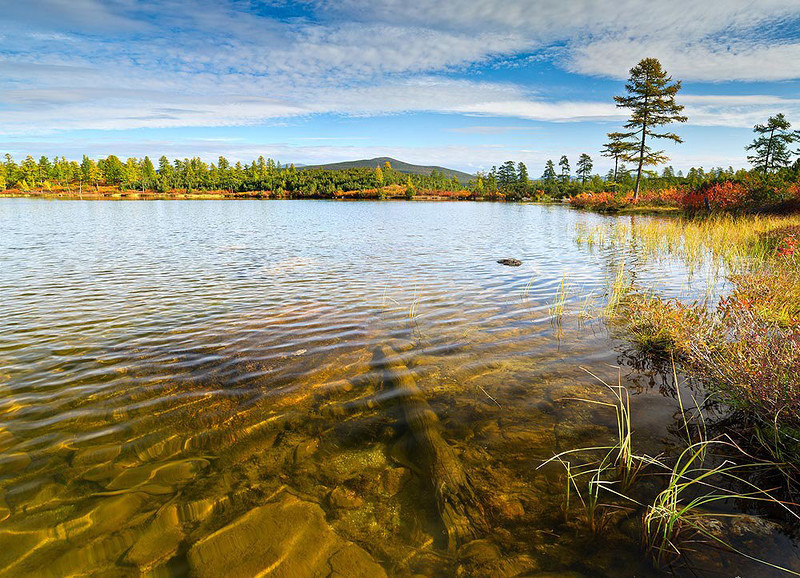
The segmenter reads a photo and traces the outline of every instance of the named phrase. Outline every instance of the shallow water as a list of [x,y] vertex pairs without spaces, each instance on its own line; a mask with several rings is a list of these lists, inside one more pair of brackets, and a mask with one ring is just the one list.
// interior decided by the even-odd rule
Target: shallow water
[[[638,217],[601,217],[558,206],[468,203],[275,201],[190,201],[94,202],[0,199],[0,568],[3,575],[211,575],[244,564],[243,576],[273,566],[280,575],[377,574],[380,565],[389,575],[511,575],[568,570],[588,575],[646,575],[654,572],[639,548],[638,536],[622,521],[600,541],[587,534],[578,516],[563,516],[564,481],[557,468],[535,468],[558,451],[610,442],[616,425],[613,411],[570,398],[608,399],[607,389],[582,369],[632,388],[637,450],[654,454],[677,442],[673,427],[677,405],[654,376],[625,364],[625,343],[611,337],[596,313],[621,265],[640,287],[656,287],[662,294],[693,299],[706,295],[706,276],[667,259],[652,264],[616,248],[590,248],[576,243],[576,226]],[[452,547],[416,444],[410,442],[402,398],[390,382],[399,376],[410,377],[438,419],[435,429],[471,482],[486,524],[475,532],[480,541]],[[774,529],[750,540],[747,546],[787,565],[798,561],[797,544]],[[750,567],[737,557],[716,551],[699,557],[700,572],[747,572]],[[501,257],[519,257],[524,265],[512,269],[495,263]],[[563,315],[552,314],[562,287],[567,287]],[[320,551],[319,566],[304,562],[312,551]]]

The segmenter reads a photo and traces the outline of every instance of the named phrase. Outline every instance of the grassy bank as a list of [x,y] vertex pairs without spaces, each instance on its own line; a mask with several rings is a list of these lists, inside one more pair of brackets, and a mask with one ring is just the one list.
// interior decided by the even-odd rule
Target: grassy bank
[[710,261],[712,265],[710,282],[713,286],[721,275],[727,275],[733,289],[715,303],[666,300],[651,292],[632,291],[623,299],[614,316],[614,322],[642,353],[662,362],[675,360],[687,374],[703,382],[714,395],[715,399],[737,417],[742,437],[774,460],[785,464],[796,484],[800,470],[800,216],[723,216],[701,219],[647,219],[609,231],[600,229],[581,231],[578,239],[587,243],[625,243],[648,259],[677,254],[691,267]]
[[607,248],[638,261],[680,257],[690,270],[710,271],[709,284],[713,286],[726,277],[730,288],[718,299],[712,287],[705,299],[692,302],[663,298],[654,291],[637,288],[620,263],[617,276],[609,283],[608,304],[601,313],[614,332],[634,345],[637,359],[645,359],[670,379],[679,410],[671,431],[679,441],[669,443],[659,455],[640,454],[627,390],[620,384],[604,384],[611,393],[608,400],[573,399],[568,402],[606,407],[616,416],[617,436],[611,446],[570,448],[545,461],[541,467],[561,467],[564,481],[565,515],[598,539],[607,539],[619,528],[640,537],[642,547],[656,568],[692,573],[707,552],[720,548],[730,550],[770,571],[800,576],[800,566],[791,560],[776,560],[740,536],[777,522],[790,529],[800,521],[797,496],[800,491],[800,216],[722,216],[690,219],[650,218],[577,229],[577,241],[590,247]]

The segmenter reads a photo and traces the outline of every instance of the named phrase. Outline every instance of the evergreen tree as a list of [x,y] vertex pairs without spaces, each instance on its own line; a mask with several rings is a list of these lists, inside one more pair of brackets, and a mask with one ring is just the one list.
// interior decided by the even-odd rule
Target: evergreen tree
[[43,183],[49,179],[51,175],[52,165],[50,161],[45,155],[41,156],[38,164],[39,170],[38,179],[40,183]]
[[407,177],[405,195],[406,199],[410,200],[414,198],[416,191],[410,175]]
[[517,181],[526,186],[529,184],[529,174],[526,165],[521,161],[517,163]]
[[20,170],[10,154],[5,154],[5,164],[4,162],[6,186],[9,187],[15,186],[20,179]]
[[569,161],[566,155],[563,155],[559,161],[559,165],[561,169],[561,173],[560,176],[562,183],[566,184],[570,181],[571,171]]
[[136,158],[128,158],[125,164],[123,174],[124,188],[128,189],[128,188],[132,189],[137,184],[141,183],[142,180],[141,175],[141,166]]
[[508,187],[514,184],[517,180],[517,171],[515,163],[509,160],[502,164],[497,173],[497,177],[498,185],[502,188]]
[[800,138],[800,131],[790,131],[791,124],[785,118],[782,113],[768,119],[767,123],[755,125],[754,132],[759,136],[745,149],[756,153],[747,157],[749,162],[757,169],[767,173],[773,169],[789,166],[792,153],[788,147]]
[[99,185],[100,173],[96,163],[91,159],[84,155],[80,166],[80,171],[82,180],[80,185],[82,193],[82,184],[85,180],[88,184],[93,184],[97,190]]
[[654,58],[645,58],[629,71],[631,75],[626,85],[627,96],[614,96],[617,107],[631,109],[631,115],[624,127],[631,130],[622,136],[632,144],[636,143],[637,150],[632,159],[638,163],[634,197],[638,198],[643,166],[655,166],[668,160],[663,151],[653,151],[647,144],[648,137],[652,139],[657,138],[668,139],[678,143],[684,142],[678,135],[668,132],[656,132],[654,128],[676,122],[687,122],[687,117],[680,114],[684,107],[675,103],[675,96],[682,86],[680,81],[672,82],[672,78],[663,70],[659,61]]
[[153,188],[156,178],[156,173],[154,165],[147,155],[145,156],[142,162],[141,169],[141,185],[142,191]]
[[[226,158],[222,156],[219,156],[218,161],[218,168],[219,182],[223,189],[233,192],[232,188],[232,177],[230,164]],[[270,169],[268,162],[266,169],[268,173]]]
[[497,192],[498,189],[496,175],[496,167],[493,167],[491,171],[488,174],[486,180],[486,191],[490,196],[494,196]]
[[108,184],[120,184],[125,177],[125,166],[116,155],[109,155],[106,159],[100,161],[100,168],[104,181]]
[[592,159],[588,154],[584,153],[579,157],[577,165],[577,170],[576,170],[578,177],[580,177],[582,185],[585,185],[587,180],[591,174],[593,167]]
[[22,179],[27,187],[36,186],[39,173],[39,166],[32,156],[28,155],[21,164],[20,169]]
[[557,178],[554,164],[552,160],[548,160],[545,166],[545,170],[541,179],[546,183],[550,184],[554,182]]
[[63,156],[60,158],[56,157],[53,162],[53,166],[52,173],[59,186],[66,187],[68,191],[72,191],[70,186],[74,178],[71,164]]
[[158,178],[158,190],[161,192],[165,192],[174,188],[174,169],[168,158],[162,155],[159,159]]
[[481,172],[478,172],[476,180],[474,183],[473,188],[476,197],[480,198],[484,196],[485,190],[485,174]]

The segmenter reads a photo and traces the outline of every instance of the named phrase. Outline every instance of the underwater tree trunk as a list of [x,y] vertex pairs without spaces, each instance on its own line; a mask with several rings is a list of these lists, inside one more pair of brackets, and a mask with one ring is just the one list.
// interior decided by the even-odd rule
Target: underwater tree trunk
[[383,368],[383,387],[387,390],[392,390],[401,410],[410,437],[409,458],[434,491],[438,510],[448,536],[448,549],[453,551],[463,544],[478,538],[488,530],[485,513],[475,494],[471,481],[463,469],[454,451],[442,437],[439,419],[428,403],[405,364],[396,360],[396,353],[388,346],[382,346],[375,351],[375,361],[381,363]]

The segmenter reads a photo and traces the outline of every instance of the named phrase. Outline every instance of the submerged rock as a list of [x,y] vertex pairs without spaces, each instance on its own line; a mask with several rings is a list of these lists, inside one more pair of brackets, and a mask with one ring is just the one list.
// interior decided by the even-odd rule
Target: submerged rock
[[170,494],[177,488],[185,485],[191,481],[210,464],[207,459],[195,458],[160,464],[152,464],[124,470],[107,485],[106,489],[111,491],[135,488],[150,494]]
[[380,477],[381,489],[386,496],[394,496],[400,492],[409,478],[410,472],[407,468],[401,467],[390,468],[383,471]]
[[385,576],[384,570],[360,547],[341,538],[326,522],[323,510],[316,504],[285,494],[278,501],[254,509],[218,531],[197,542],[189,551],[188,558],[193,574],[198,577],[237,576],[246,577],[265,574],[281,577],[307,576],[311,577],[336,575],[352,577]]
[[338,509],[359,509],[363,504],[363,500],[352,491],[342,487],[335,487],[328,495],[327,499],[331,507]]
[[119,456],[122,448],[119,444],[106,444],[93,447],[84,448],[77,451],[72,458],[72,467],[89,467],[110,462]]
[[350,543],[335,552],[327,562],[332,571],[326,576],[329,578],[348,578],[352,576],[384,576],[386,575],[382,567],[377,564],[365,550],[354,544]]
[[500,550],[495,544],[488,540],[482,539],[478,539],[465,544],[459,548],[458,553],[459,558],[469,560],[475,563],[484,564],[500,558],[501,554]]
[[44,545],[48,544],[50,537],[47,530],[25,531],[18,531],[11,529],[0,529],[0,574],[7,576],[13,575],[12,567],[23,562]]
[[319,448],[319,439],[312,439],[299,443],[295,448],[293,454],[293,460],[296,465],[313,456]]
[[504,494],[496,495],[490,497],[489,502],[492,509],[497,516],[503,520],[508,521],[515,520],[521,518],[525,515],[525,511],[521,502],[518,498]]
[[[117,559],[130,547],[134,539],[134,532],[127,530],[108,536],[101,536],[83,546],[70,548],[61,556],[52,562],[48,563],[46,573],[42,573],[42,568],[34,565],[33,560],[30,560],[24,570],[21,569],[21,575],[70,576],[125,576],[129,573],[124,573],[116,563]],[[32,574],[27,574],[28,568],[33,570]]]
[[51,539],[64,540],[72,542],[80,539],[87,540],[97,537],[112,534],[135,523],[134,516],[140,512],[147,501],[147,495],[140,493],[128,493],[118,496],[101,498],[93,508],[81,516],[66,521],[55,526],[49,533]]
[[496,262],[502,265],[516,267],[522,265],[522,261],[519,260],[514,258],[504,258],[499,260]]
[[136,565],[142,570],[146,570],[172,555],[177,549],[184,536],[180,526],[177,506],[169,506],[160,512],[140,536],[128,552],[126,556],[126,560]]

